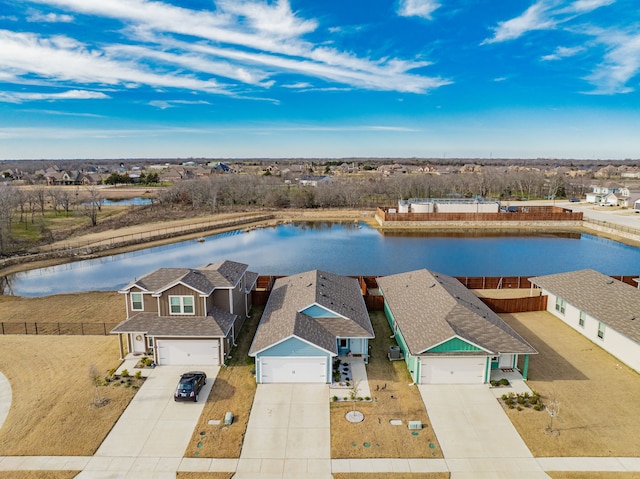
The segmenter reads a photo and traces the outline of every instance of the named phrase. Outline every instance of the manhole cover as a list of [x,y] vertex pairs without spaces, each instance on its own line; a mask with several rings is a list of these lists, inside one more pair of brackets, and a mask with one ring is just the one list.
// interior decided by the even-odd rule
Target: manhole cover
[[346,413],[345,417],[349,422],[354,423],[358,423],[363,421],[364,419],[364,414],[358,411],[348,411],[350,412]]

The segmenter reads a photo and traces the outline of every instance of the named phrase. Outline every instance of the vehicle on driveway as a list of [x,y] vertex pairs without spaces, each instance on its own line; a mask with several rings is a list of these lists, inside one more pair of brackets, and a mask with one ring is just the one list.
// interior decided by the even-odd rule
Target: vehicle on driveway
[[190,401],[197,402],[198,400],[199,392],[206,383],[206,373],[199,371],[191,371],[181,375],[179,383],[174,394],[174,401]]

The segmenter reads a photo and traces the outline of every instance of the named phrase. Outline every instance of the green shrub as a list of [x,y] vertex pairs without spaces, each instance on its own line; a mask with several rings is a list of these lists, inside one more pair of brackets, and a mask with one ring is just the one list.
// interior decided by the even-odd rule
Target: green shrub
[[129,373],[127,369],[123,369],[121,373],[121,376],[124,377],[129,377]]
[[338,401],[338,397],[334,395],[332,398],[333,403],[334,402],[337,402]]
[[508,386],[510,384],[507,378],[501,378],[499,382],[501,384],[499,385]]
[[501,399],[504,401],[506,401],[508,397],[506,394],[502,394]]
[[134,378],[138,380],[141,378],[141,371],[137,371],[134,375]]

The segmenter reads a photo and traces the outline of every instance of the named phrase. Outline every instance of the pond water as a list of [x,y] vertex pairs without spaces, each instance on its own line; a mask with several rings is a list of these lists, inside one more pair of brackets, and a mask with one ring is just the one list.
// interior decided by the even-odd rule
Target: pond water
[[153,202],[151,198],[133,197],[135,198],[123,199],[106,199],[103,201],[103,205],[108,206],[134,206],[149,205]]
[[531,276],[591,268],[610,275],[635,275],[640,273],[640,249],[590,235],[541,235],[529,236],[507,235],[493,236],[429,235],[422,233],[398,234],[382,233],[365,225],[352,223],[321,223],[311,222],[290,224],[244,232],[240,230],[206,237],[204,243],[193,240],[122,254],[18,273],[4,278],[4,293],[24,296],[38,296],[95,290],[116,290],[145,274],[161,267],[195,267],[227,259],[249,264],[249,269],[263,275],[287,275],[314,269],[347,275],[385,275],[425,268],[453,276]]

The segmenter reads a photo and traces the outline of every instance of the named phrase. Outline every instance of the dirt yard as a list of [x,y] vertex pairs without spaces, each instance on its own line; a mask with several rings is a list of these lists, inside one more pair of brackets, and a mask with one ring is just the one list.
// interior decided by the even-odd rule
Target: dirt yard
[[394,474],[386,473],[337,473],[333,474],[333,479],[409,479],[450,479],[450,473],[446,472],[441,472],[439,473],[392,473]]
[[[134,395],[134,389],[122,387],[100,388],[100,394],[110,400],[106,406],[99,408],[92,407],[96,392],[90,377],[90,369],[93,364],[97,371],[106,373],[109,369],[119,366],[117,338],[98,336],[13,336],[0,336],[0,369],[9,380],[12,388],[12,406],[0,433],[0,455],[92,455],[120,416]],[[50,476],[57,479],[69,476]]]
[[80,471],[43,471],[39,470],[37,471],[0,471],[0,479],[71,479],[77,476]]
[[553,479],[640,479],[640,473],[636,472],[546,472]]
[[[356,409],[364,414],[366,420],[357,424],[352,424],[345,419],[345,414],[354,408],[352,402],[333,402],[330,409],[331,423],[331,458],[426,458],[443,457],[440,448],[432,429],[428,415],[417,387],[410,385],[411,380],[404,361],[389,361],[386,355],[390,345],[396,345],[390,337],[391,332],[384,313],[379,311],[370,313],[376,339],[370,340],[371,356],[367,371],[369,386],[373,397],[371,402],[356,402]],[[424,428],[415,435],[407,427],[407,420],[421,420]],[[403,425],[397,426],[389,424],[391,419],[402,419]]]
[[95,292],[57,295],[33,298],[0,295],[0,316],[2,322],[53,322],[76,323],[80,322],[103,323],[117,323],[125,319],[126,315],[124,295],[118,293],[114,291],[108,292]]
[[[526,409],[522,411],[507,410],[508,415],[534,456],[599,456],[640,457],[640,442],[636,441],[640,425],[640,375],[622,364],[609,354],[547,312],[500,315],[503,319],[524,337],[540,354],[531,357],[529,367],[529,386],[542,395],[546,404],[555,397],[560,404],[559,415],[554,419],[552,433],[545,432],[551,417],[546,413]],[[577,476],[553,476],[559,478]]]
[[234,473],[228,472],[177,472],[176,479],[231,479],[234,475]]

